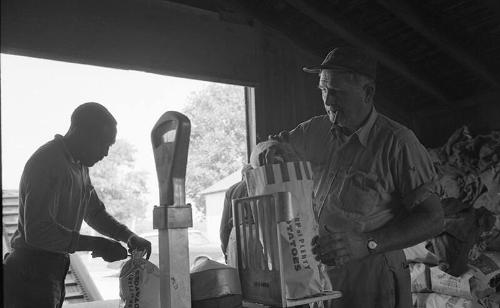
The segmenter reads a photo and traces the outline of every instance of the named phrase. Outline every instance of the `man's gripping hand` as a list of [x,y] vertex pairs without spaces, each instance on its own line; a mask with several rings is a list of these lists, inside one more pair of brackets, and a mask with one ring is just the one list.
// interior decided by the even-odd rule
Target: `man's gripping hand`
[[121,260],[127,258],[127,251],[119,242],[101,237],[96,237],[93,244],[92,257],[102,257],[105,261],[110,262]]
[[262,144],[267,143],[266,147],[258,156],[258,163],[251,160],[250,162],[254,168],[260,166],[271,164],[289,162],[296,161],[300,160],[289,142],[289,134],[287,131],[283,131],[276,135],[268,135],[268,141],[263,142]]
[[362,233],[354,231],[336,232],[330,232],[323,235],[314,237],[312,241],[312,252],[316,255],[316,259],[327,265],[334,266],[342,266],[351,261],[361,259],[369,255],[370,253],[367,246],[368,239],[366,235]]
[[149,258],[151,254],[151,242],[135,234],[129,237],[127,244],[128,244],[129,252],[131,252],[135,250],[144,251],[146,252],[146,259],[150,259]]
[[280,142],[289,142],[289,132],[287,131],[281,131],[281,132],[275,135],[270,135],[268,136],[268,140],[274,140]]

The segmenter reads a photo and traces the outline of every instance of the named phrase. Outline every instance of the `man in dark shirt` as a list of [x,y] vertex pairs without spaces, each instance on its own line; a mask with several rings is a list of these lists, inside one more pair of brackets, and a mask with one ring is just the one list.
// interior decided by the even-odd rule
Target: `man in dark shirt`
[[226,191],[225,196],[223,207],[223,211],[221,219],[219,234],[220,234],[221,246],[222,252],[224,253],[227,263],[228,261],[228,253],[227,249],[229,244],[231,231],[233,227],[232,208],[232,200],[242,198],[248,197],[247,187],[244,178],[244,176],[247,171],[252,168],[250,164],[248,164],[243,167],[241,171],[242,175],[242,180],[239,182],[234,184]]
[[220,232],[221,248],[225,256],[227,262],[227,249],[231,231],[233,227],[232,210],[232,200],[247,197],[248,195],[245,181],[243,180],[235,184],[234,184],[226,191],[225,196],[222,217],[221,216]]
[[[78,251],[92,251],[93,257],[101,257],[106,261],[111,262],[127,258],[127,251],[118,241],[126,242],[130,250],[141,250],[146,252],[148,259],[151,252],[151,243],[135,234],[108,214],[103,203],[99,199],[89,177],[89,168],[108,155],[109,148],[114,144],[117,132],[115,119],[104,106],[96,103],[85,103],[76,108],[72,115],[70,128],[64,136],[56,135],[54,139],[39,148],[30,158],[25,166],[20,183],[18,227],[11,241],[12,251],[4,261],[4,307],[61,307],[65,298],[64,281],[69,265],[69,254]],[[95,230],[111,239],[79,234],[83,219]]]

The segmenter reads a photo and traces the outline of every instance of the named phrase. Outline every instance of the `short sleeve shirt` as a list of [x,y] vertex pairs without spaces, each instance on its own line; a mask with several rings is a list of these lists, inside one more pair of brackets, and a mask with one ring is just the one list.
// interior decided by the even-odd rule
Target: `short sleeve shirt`
[[313,168],[314,190],[314,210],[321,227],[326,224],[331,231],[338,228],[333,221],[338,222],[339,218],[362,232],[369,232],[382,226],[397,216],[402,215],[435,192],[434,182],[436,174],[426,149],[418,140],[412,131],[400,124],[380,114],[374,108],[364,125],[349,137],[345,136],[338,127],[332,125],[327,116],[319,116],[302,123],[290,132],[290,143],[301,159],[310,161]]

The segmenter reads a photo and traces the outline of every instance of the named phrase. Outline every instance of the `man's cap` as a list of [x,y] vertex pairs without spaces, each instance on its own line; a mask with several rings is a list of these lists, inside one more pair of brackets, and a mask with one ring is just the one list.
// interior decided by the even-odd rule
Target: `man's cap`
[[361,49],[349,47],[338,47],[329,52],[322,63],[318,65],[303,68],[304,71],[310,73],[320,73],[321,70],[326,69],[348,70],[351,71],[368,76],[374,80],[376,79],[376,72],[377,62],[361,50]]

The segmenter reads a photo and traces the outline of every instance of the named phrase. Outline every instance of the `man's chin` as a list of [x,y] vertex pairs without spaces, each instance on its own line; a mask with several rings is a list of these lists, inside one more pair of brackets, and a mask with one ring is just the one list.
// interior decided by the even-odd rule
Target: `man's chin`
[[343,124],[341,120],[337,114],[336,118],[335,116],[329,116],[329,119],[331,123],[337,126],[343,126]]
[[327,114],[331,123],[335,125],[338,125],[339,121],[340,113],[340,111],[335,112],[328,109]]
[[98,161],[82,161],[82,165],[87,166],[85,167],[90,167],[94,166],[97,162]]

